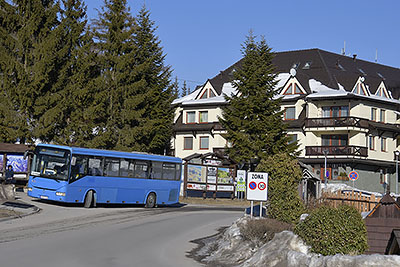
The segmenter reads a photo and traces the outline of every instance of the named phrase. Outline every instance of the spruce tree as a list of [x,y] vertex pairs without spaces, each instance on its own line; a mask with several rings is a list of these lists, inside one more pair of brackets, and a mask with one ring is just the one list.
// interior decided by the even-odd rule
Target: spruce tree
[[143,6],[136,18],[136,25],[133,38],[135,45],[134,61],[135,65],[131,76],[132,82],[129,87],[124,89],[124,100],[121,113],[123,126],[118,142],[118,149],[132,150],[162,154],[169,151],[170,145],[170,140],[172,133],[172,125],[174,113],[171,104],[173,99],[172,86],[170,80],[171,72],[170,67],[164,64],[165,56],[157,36],[156,37],[154,23],[150,18],[150,12]]
[[55,73],[56,67],[55,46],[58,40],[53,38],[52,33],[59,23],[57,16],[59,8],[55,1],[25,0],[15,0],[7,2],[2,1],[1,6],[5,8],[1,10],[2,24],[2,35],[0,64],[1,68],[0,72],[4,75],[2,85],[3,94],[9,98],[10,108],[19,114],[20,118],[18,127],[20,142],[30,141],[35,137],[33,132],[37,124],[38,116],[34,116],[37,109],[37,101],[50,90],[56,79]]
[[285,126],[282,120],[282,112],[280,109],[280,100],[277,96],[278,92],[275,89],[276,83],[276,76],[274,67],[272,63],[273,53],[263,37],[260,42],[256,42],[255,38],[251,32],[242,47],[243,58],[241,61],[241,67],[235,71],[232,83],[236,90],[236,94],[231,96],[225,96],[229,104],[223,108],[223,118],[220,118],[220,122],[227,131],[224,137],[231,145],[227,150],[230,158],[239,163],[247,163],[252,159],[257,161],[280,152],[293,153],[296,148],[296,144],[288,144],[289,140],[285,132]]
[[187,86],[187,85],[186,81],[183,82],[182,91],[182,97],[188,95],[190,92],[190,90]]

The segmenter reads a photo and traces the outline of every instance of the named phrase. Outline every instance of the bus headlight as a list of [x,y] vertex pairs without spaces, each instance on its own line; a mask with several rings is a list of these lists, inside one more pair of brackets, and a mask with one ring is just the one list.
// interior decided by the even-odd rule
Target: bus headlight
[[32,191],[32,188],[31,187],[27,187],[27,191]]
[[56,192],[56,196],[65,196],[66,195],[65,192]]

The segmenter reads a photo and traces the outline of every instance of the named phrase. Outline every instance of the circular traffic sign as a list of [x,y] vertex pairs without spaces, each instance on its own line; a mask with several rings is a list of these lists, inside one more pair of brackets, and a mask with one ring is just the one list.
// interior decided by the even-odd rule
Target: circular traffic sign
[[351,171],[349,174],[349,179],[354,181],[358,179],[358,173],[355,171]]
[[260,190],[264,190],[266,188],[266,184],[263,182],[259,182],[258,187]]
[[249,187],[251,190],[255,190],[257,188],[257,184],[256,183],[252,181],[252,182],[249,183]]

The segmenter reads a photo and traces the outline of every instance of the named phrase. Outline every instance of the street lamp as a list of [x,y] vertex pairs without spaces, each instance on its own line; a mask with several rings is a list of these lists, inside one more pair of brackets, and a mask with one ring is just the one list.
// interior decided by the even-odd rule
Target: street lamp
[[324,162],[324,172],[325,182],[324,180],[325,184],[325,190],[327,187],[327,178],[328,180],[327,173],[327,160],[328,150],[325,150],[323,151],[325,159]]
[[395,179],[396,189],[396,196],[398,193],[398,182],[399,184],[398,177],[398,163],[400,152],[400,151],[397,150],[393,153],[395,154],[396,168],[396,175]]

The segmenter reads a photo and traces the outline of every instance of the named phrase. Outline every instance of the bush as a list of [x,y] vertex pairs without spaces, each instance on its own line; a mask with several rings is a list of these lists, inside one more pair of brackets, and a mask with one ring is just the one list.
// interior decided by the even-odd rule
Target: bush
[[260,245],[272,240],[275,234],[281,232],[285,230],[292,230],[292,225],[278,221],[274,219],[266,218],[261,219],[257,219],[249,220],[244,224],[240,224],[240,231],[242,235],[245,240],[249,240],[256,244],[256,245]]
[[354,207],[343,205],[338,208],[334,208],[328,206],[316,208],[304,221],[297,224],[294,231],[298,235],[304,240],[307,245],[311,246],[311,251],[317,253],[324,255],[334,255],[339,253],[352,255],[361,254],[368,248],[366,227],[362,218],[358,211]]
[[286,154],[276,154],[261,161],[257,168],[257,171],[269,173],[268,188],[268,216],[287,223],[295,223],[299,221],[300,216],[305,210],[303,203],[298,192],[298,187],[302,177],[302,172],[297,160]]

